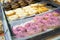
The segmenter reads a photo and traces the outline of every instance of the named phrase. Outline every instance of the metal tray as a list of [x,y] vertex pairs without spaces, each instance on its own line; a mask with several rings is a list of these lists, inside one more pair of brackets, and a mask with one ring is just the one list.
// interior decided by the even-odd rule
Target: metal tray
[[[36,15],[37,15],[39,14],[35,14],[33,15],[24,17],[16,19],[17,20],[13,20],[11,21],[8,19],[9,22],[11,22],[24,19],[32,17]],[[44,7],[51,8],[47,11],[46,12],[47,12],[51,10],[53,10],[59,7],[51,5],[47,5]],[[44,2],[37,2],[39,3],[34,3],[37,4],[44,4]],[[45,12],[41,12],[44,13],[45,13]],[[46,4],[47,4],[47,3],[46,2]]]
[[[5,19],[8,25],[7,26],[8,26],[8,29],[10,32],[11,35],[10,36],[12,37],[12,40],[26,40],[26,39],[31,39],[33,37],[34,38],[35,36],[42,35],[43,36],[43,34],[50,32],[50,31],[53,31],[53,30],[49,30],[45,32],[40,33],[26,38],[15,38],[12,36],[12,33],[11,33],[12,31],[11,31],[11,28],[13,25],[18,25],[13,23],[10,25],[5,15],[4,9],[2,8],[3,13],[5,17]],[[25,19],[26,21],[28,20],[28,21],[31,20],[29,17],[28,19]],[[21,22],[22,23],[23,20],[20,21],[20,20],[18,22],[16,21],[16,23]],[[56,31],[56,29],[54,29]],[[25,21],[23,22],[24,23]],[[58,30],[60,30],[58,29]],[[59,8],[58,8],[59,9]],[[29,20],[28,19],[29,19]],[[20,23],[19,23],[20,24]],[[41,37],[41,36],[40,37]]]
[[[7,29],[9,33],[9,37],[8,38],[10,38],[9,40],[25,40],[26,39],[30,40],[32,37],[24,38],[23,39],[22,38],[20,39],[20,38],[15,38],[13,36],[11,36],[12,34],[11,34],[10,26],[8,25],[9,23],[8,23],[7,19],[4,13],[4,11],[2,6],[2,12],[4,17],[3,17],[5,21],[4,23],[6,22],[6,24],[5,25],[7,26]],[[57,33],[60,33],[60,31],[59,31],[60,29],[58,28],[58,29],[54,29],[55,31],[52,30],[46,31],[46,32],[43,32],[43,34],[40,33],[39,35],[41,34],[41,36],[38,37],[39,38],[39,37],[43,37],[44,34],[47,34],[45,36],[47,35],[55,34],[57,32]],[[37,36],[38,34],[33,36]],[[14,24],[15,26],[16,24]],[[17,22],[17,23],[19,23]],[[57,31],[57,30],[59,30]],[[33,37],[35,39],[35,38]],[[59,9],[59,8],[58,8]],[[22,21],[22,20],[21,20]],[[5,27],[5,26],[4,26]],[[4,29],[5,29],[5,28]],[[52,32],[51,32],[52,31]],[[50,34],[49,33],[50,33]],[[10,35],[11,34],[11,35]],[[45,38],[45,37],[44,37]],[[43,38],[42,39],[43,39]]]
[[[23,38],[14,38],[14,36],[11,36],[15,39],[13,40],[23,40],[33,38],[39,35],[42,35],[51,31],[56,30],[54,29],[48,29],[47,31],[43,32],[30,36]],[[26,22],[32,19],[33,17],[29,18],[16,21],[10,23],[11,27],[12,28],[13,26],[21,24]],[[46,12],[42,14],[40,15],[42,15],[46,13],[48,12]],[[50,12],[54,11],[52,10],[50,11],[49,12]],[[60,10],[59,8],[56,9],[59,9]],[[12,31],[12,29],[10,30]]]

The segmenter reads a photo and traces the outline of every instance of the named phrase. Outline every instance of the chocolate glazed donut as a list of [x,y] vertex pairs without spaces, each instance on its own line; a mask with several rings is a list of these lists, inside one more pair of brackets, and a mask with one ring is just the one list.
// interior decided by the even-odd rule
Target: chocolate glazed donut
[[26,0],[19,0],[18,2],[21,7],[28,5],[25,1]]
[[11,8],[14,9],[18,8],[19,6],[18,1],[17,0],[13,0],[15,1],[11,2]]
[[11,6],[9,2],[5,3],[3,5],[6,11],[11,10]]
[[25,3],[26,1],[29,5],[30,4],[34,3],[34,0],[25,0]]

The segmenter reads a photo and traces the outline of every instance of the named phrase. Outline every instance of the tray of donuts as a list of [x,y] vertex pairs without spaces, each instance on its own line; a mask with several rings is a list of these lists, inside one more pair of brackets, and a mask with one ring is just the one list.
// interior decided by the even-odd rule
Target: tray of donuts
[[[26,5],[22,7],[21,5],[20,6],[18,5],[14,2],[14,4],[10,4],[10,2],[4,3],[5,14],[6,13],[6,15],[10,23],[12,21],[20,20],[20,19],[28,18],[37,15],[37,14],[42,14],[43,12],[47,12],[47,11],[53,10],[53,9],[58,8],[56,6],[48,5],[47,3],[44,3],[44,2],[38,2],[38,3],[36,2],[36,3],[32,3],[28,5]],[[17,0],[14,1],[17,1]],[[21,1],[20,2],[21,2]],[[25,4],[25,3],[24,3]],[[22,4],[23,5],[23,4]],[[17,7],[16,7],[17,6]],[[21,6],[21,7],[20,7]]]
[[25,19],[23,19],[13,22],[10,23],[11,27],[11,28],[13,35],[12,37],[16,40],[18,39],[19,40],[27,39],[32,38],[36,36],[44,34],[54,30],[56,30],[56,28],[60,28],[60,8],[57,9],[53,11],[47,12],[43,14],[39,15],[36,15],[33,17]]
[[[7,10],[16,9],[17,8],[26,6],[31,4],[36,3],[39,1],[40,2],[42,0],[38,1],[40,0],[5,0],[4,3],[6,11]],[[7,4],[7,5],[6,6],[6,4]],[[8,7],[7,8],[7,6],[8,6]]]

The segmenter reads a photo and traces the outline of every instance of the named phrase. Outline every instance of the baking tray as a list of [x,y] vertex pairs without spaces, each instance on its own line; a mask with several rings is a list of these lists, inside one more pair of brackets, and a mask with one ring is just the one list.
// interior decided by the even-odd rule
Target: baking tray
[[[38,2],[34,4],[44,4],[44,3],[47,5],[44,7],[50,8],[48,11],[52,10],[59,7],[52,5],[48,5],[46,1],[46,3],[45,2],[41,1],[43,2]],[[24,17],[16,19],[17,20],[12,20],[12,21],[8,19],[9,23],[10,22],[18,20],[27,18],[32,17],[38,14],[34,14],[34,15]],[[44,13],[43,11],[42,13]],[[29,5],[28,4],[28,6],[29,6]],[[25,5],[25,7],[26,7],[26,6]],[[47,11],[46,10],[46,12],[47,12]],[[8,17],[7,16],[7,18],[8,18]]]
[[[57,30],[56,29],[50,29],[44,32],[33,35],[25,38],[15,38],[12,36],[14,40],[25,40],[25,39],[30,39],[30,38],[33,38],[39,35],[42,35],[51,31]],[[14,23],[11,24],[10,23],[11,27],[9,27],[10,31],[13,31],[11,30],[12,26],[21,24],[21,23],[25,23],[26,21],[28,21],[32,19],[32,17],[27,19],[22,19],[22,20],[15,21]],[[60,8],[56,8],[60,10]],[[43,15],[43,14],[40,14]],[[51,11],[50,11],[51,12]],[[15,24],[16,23],[16,24]]]
[[[15,38],[12,36],[12,32],[11,29],[13,25],[18,25],[16,24],[12,23],[10,26],[9,22],[10,21],[8,21],[4,11],[4,8],[3,10],[4,14],[6,18],[6,20],[8,24],[9,29],[11,33],[11,37],[13,37],[13,40],[22,40],[29,39],[33,37],[41,34],[42,35],[51,31],[52,31],[54,30],[49,30],[45,32],[42,33],[44,34],[40,33],[30,37],[24,38]],[[29,18],[27,19],[25,19],[25,21],[21,20],[17,20],[19,21],[17,22],[16,20],[16,22],[14,22],[19,24],[22,23],[22,22],[23,21],[24,24],[24,22],[25,22],[29,19],[30,20],[33,18]],[[18,23],[18,22],[19,22],[21,23],[19,23]],[[59,9],[59,8],[58,7],[58,9]]]
[[[59,28],[52,31],[51,31],[29,39],[27,40],[39,40],[39,39],[44,40],[44,38],[48,37],[48,35],[51,36],[52,34],[60,33],[59,29],[60,30]],[[5,38],[9,40],[21,40],[19,38],[17,39],[17,38],[10,38],[10,37],[12,37],[11,35],[8,36],[8,38]],[[3,21],[6,20],[5,15],[2,16],[2,14],[1,15],[2,18],[1,18]],[[8,29],[9,31],[10,32],[9,28],[7,28],[7,30],[6,31],[4,30],[5,34]],[[4,26],[4,29],[6,29],[6,26]],[[4,11],[2,10],[4,15]],[[9,25],[7,25],[7,27],[9,27]],[[10,39],[8,39],[9,37]],[[25,40],[24,38],[23,40]],[[45,36],[43,37],[43,36]],[[5,23],[5,22],[4,23]],[[9,33],[10,34],[10,33]],[[50,35],[49,34],[50,34]],[[6,35],[7,36],[7,35]]]
[[[15,21],[17,24],[15,24],[13,23],[11,24],[11,27],[12,27],[12,25],[16,25],[21,23],[18,23],[18,22],[21,22],[22,23],[23,19],[21,21],[20,20],[17,22],[17,21]],[[10,25],[8,21],[6,18],[7,21],[9,26],[9,29],[11,32]],[[28,18],[28,20],[27,19],[25,19],[26,21],[31,20],[32,18]],[[20,40],[20,38],[13,38],[17,40]],[[30,37],[29,38],[24,38],[24,39],[22,37],[21,40],[23,39],[24,40],[24,39],[29,39]],[[46,32],[52,31],[52,30],[46,31]],[[45,33],[45,32],[42,32]],[[11,33],[12,36],[12,33]],[[25,21],[24,22],[25,22]],[[36,36],[36,35],[35,35]],[[32,38],[32,37],[31,38]]]
[[[36,34],[25,38],[13,38],[16,40],[21,40],[33,38],[37,36],[42,35],[51,31],[56,30],[54,29],[48,29],[47,31]],[[18,23],[17,21],[15,25],[13,22],[13,26],[19,24],[17,23],[21,24],[22,22],[25,23],[27,21],[31,20],[33,18],[29,18],[24,20],[19,20]],[[43,15],[42,13],[41,15]],[[60,10],[60,9],[59,8],[59,10]],[[50,12],[51,12],[51,11],[50,10]],[[47,13],[47,12],[46,11],[46,13]],[[45,13],[44,12],[44,14],[45,14]],[[12,26],[11,25],[11,27],[12,27]]]
[[[9,22],[11,22],[19,20],[28,18],[32,17],[36,15],[39,15],[37,14],[33,14],[33,15],[20,18],[16,19],[17,20],[12,20],[12,21],[8,19]],[[45,12],[47,12],[51,10],[55,10],[54,9],[58,8],[58,7],[50,5],[47,5],[47,2],[45,7],[49,8],[48,11]],[[39,3],[35,3],[38,4],[45,4],[41,2]],[[43,12],[41,13],[46,13],[44,12]],[[8,17],[7,16],[7,18],[8,18]]]

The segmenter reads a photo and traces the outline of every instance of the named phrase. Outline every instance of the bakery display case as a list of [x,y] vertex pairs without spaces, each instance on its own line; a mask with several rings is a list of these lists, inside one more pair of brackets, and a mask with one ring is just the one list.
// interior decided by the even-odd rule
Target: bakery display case
[[4,26],[3,27],[5,35],[5,39],[8,40],[40,40],[38,39],[42,40],[46,40],[47,37],[57,34],[59,34],[60,33],[59,29],[60,31],[60,7],[55,5],[55,3],[53,6],[52,2],[50,2],[46,0],[4,0],[3,4],[2,2],[1,5],[2,3],[1,7],[1,11],[2,15],[3,23]]

